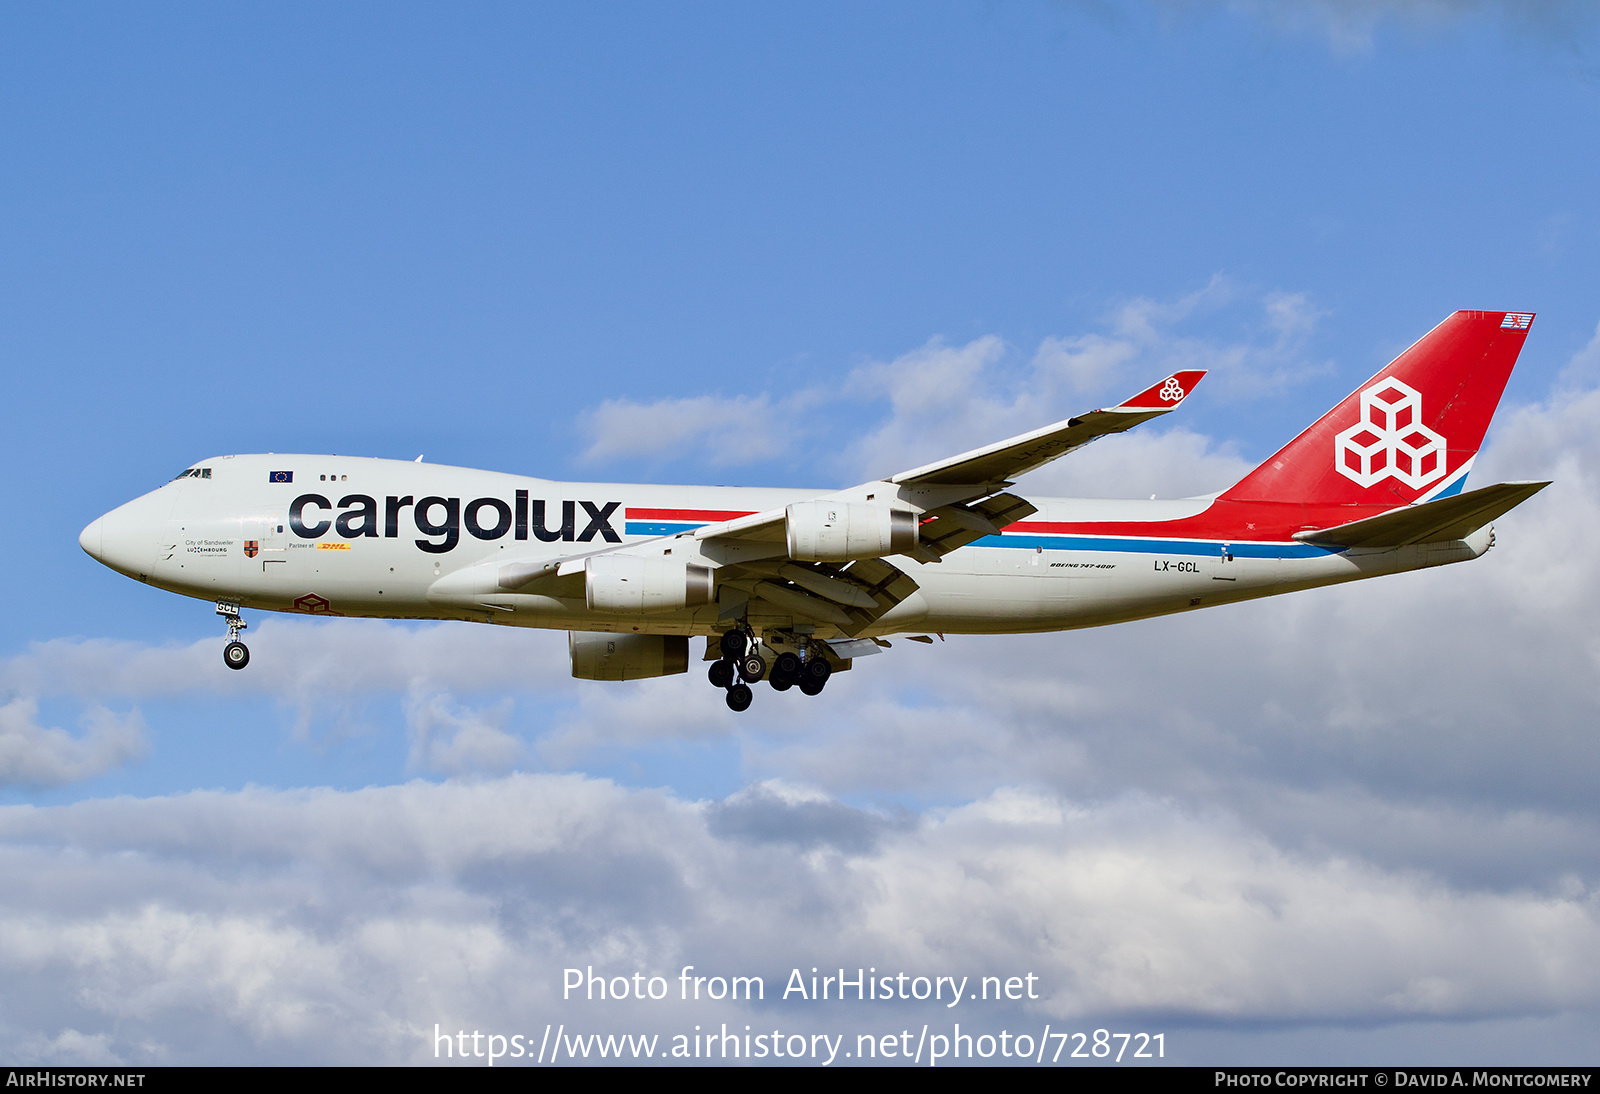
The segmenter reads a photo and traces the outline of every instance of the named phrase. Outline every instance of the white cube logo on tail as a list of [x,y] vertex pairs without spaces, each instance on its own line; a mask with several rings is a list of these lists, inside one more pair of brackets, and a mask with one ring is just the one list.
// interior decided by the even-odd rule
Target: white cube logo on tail
[[1421,394],[1403,382],[1391,378],[1360,392],[1361,421],[1336,436],[1335,465],[1339,473],[1364,487],[1370,487],[1391,476],[1418,490],[1446,475],[1446,438],[1421,423]]
[[1175,402],[1184,398],[1185,392],[1175,376],[1167,378],[1159,393],[1159,398],[1164,401]]

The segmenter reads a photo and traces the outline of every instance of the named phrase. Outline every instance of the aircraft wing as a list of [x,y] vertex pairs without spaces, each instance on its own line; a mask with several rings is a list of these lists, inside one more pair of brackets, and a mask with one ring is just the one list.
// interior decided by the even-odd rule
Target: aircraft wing
[[[1175,409],[1205,374],[1200,370],[1180,371],[1114,407],[1094,411],[892,477],[818,499],[849,505],[865,501],[912,512],[918,532],[906,556],[933,564],[947,554],[1035,513],[1037,508],[1018,496],[999,492],[1011,480],[1104,435],[1123,431]],[[790,556],[788,533],[789,507],[784,507],[707,524],[691,532],[696,556],[718,569],[717,585],[743,597],[730,597],[722,614],[736,615],[751,601],[763,601],[780,611],[837,627],[845,634],[855,636],[917,589],[916,581],[883,556],[811,562]],[[558,596],[580,596],[588,554],[560,559],[502,563],[490,574],[451,578],[449,588],[529,592]],[[658,541],[652,540],[593,553],[654,552]]]
[[1295,540],[1317,545],[1350,548],[1382,548],[1461,539],[1496,519],[1550,484],[1546,481],[1502,483],[1390,511],[1386,513],[1326,529],[1294,533]]
[[[958,503],[988,497],[1017,478],[1102,436],[1123,431],[1176,409],[1205,374],[1204,370],[1183,370],[1172,375],[1115,406],[1097,410],[843,492],[828,496],[848,500],[885,483],[902,488],[898,494],[904,498],[908,490],[939,497],[939,505],[919,505],[923,515],[922,542],[935,545],[933,554],[940,555],[1036,512],[1019,498],[1008,497],[1007,505],[970,507]],[[785,540],[786,510],[776,509],[702,526],[693,533],[697,540],[775,544]],[[958,542],[960,528],[973,533]],[[929,517],[944,524],[930,527]]]
[[[1205,374],[1202,369],[1179,371],[1115,406],[1095,411],[828,497],[847,503],[859,499],[889,501],[914,507],[918,524],[916,544],[903,553],[919,562],[935,563],[947,554],[1035,513],[1037,508],[1018,496],[998,492],[1015,478],[1107,434],[1121,432],[1175,409]],[[915,581],[883,557],[848,563],[801,563],[788,557],[786,509],[776,509],[703,526],[692,533],[702,552],[720,565],[719,582],[796,614],[839,627],[846,634],[855,635],[917,588]]]
[[[776,610],[801,620],[834,625],[845,635],[854,637],[918,589],[917,582],[891,563],[881,558],[864,558],[842,563],[798,562],[789,559],[783,537],[783,510],[778,510],[777,541],[723,542],[712,536],[693,557],[717,567],[717,586],[731,595],[719,595],[723,619],[745,614],[751,601],[765,601],[769,611]],[[429,596],[443,601],[466,600],[483,609],[511,610],[501,598],[508,593],[533,594],[557,598],[582,599],[585,595],[585,572],[591,559],[612,554],[656,553],[678,536],[663,537],[554,559],[494,560],[457,571],[433,583]]]
[[1184,370],[1169,377],[1116,406],[1092,411],[1030,432],[895,475],[887,481],[897,484],[925,486],[962,484],[1007,483],[1100,437],[1125,430],[1175,409],[1205,374],[1203,370]]

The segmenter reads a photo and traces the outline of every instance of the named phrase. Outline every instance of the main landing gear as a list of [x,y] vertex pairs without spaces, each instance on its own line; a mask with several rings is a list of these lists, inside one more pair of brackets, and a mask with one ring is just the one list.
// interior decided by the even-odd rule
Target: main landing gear
[[241,618],[239,605],[231,602],[219,601],[216,605],[216,613],[224,617],[228,630],[228,641],[223,649],[223,661],[231,669],[243,669],[249,662],[250,655],[247,647],[239,638],[240,633],[247,628],[247,623]]
[[739,630],[731,630],[721,635],[720,646],[721,658],[710,665],[707,677],[714,687],[726,689],[726,704],[737,713],[747,710],[753,700],[753,694],[746,681],[758,681],[763,674],[764,664],[749,634]]
[[749,632],[732,629],[722,635],[720,641],[720,658],[712,663],[708,671],[708,679],[712,685],[727,690],[726,702],[733,711],[742,712],[751,705],[753,694],[749,685],[766,678],[775,691],[786,691],[796,686],[806,695],[818,695],[833,672],[819,644],[808,643],[802,647],[802,653],[786,651],[773,660],[770,669],[760,651],[762,645]]

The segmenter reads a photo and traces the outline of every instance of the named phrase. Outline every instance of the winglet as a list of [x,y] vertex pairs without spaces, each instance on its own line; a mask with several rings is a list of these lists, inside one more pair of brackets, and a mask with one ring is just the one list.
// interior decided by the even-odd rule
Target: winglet
[[1162,410],[1175,408],[1191,392],[1205,374],[1205,370],[1183,370],[1172,375],[1111,409],[1118,410]]

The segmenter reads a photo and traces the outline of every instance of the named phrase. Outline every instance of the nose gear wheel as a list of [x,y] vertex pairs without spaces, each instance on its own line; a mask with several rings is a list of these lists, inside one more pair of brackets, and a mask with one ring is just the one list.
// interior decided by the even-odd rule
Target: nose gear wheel
[[241,617],[239,604],[233,602],[219,601],[216,604],[216,614],[224,617],[228,630],[228,640],[223,649],[223,661],[228,668],[236,670],[243,669],[249,662],[250,656],[247,646],[238,638],[248,625]]
[[243,642],[231,641],[224,646],[223,657],[224,663],[231,669],[242,669],[248,664],[250,655],[248,649]]

